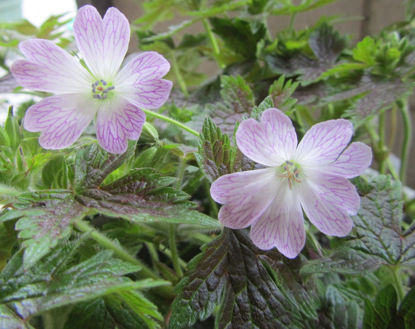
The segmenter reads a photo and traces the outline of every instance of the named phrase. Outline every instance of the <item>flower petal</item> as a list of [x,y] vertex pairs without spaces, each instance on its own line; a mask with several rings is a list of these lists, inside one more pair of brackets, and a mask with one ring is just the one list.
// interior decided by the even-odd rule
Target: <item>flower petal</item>
[[91,89],[90,88],[89,74],[75,58],[49,40],[36,39],[32,39],[21,42],[19,46],[20,50],[25,56],[27,60],[18,60],[13,63],[11,70],[18,83],[23,87],[47,92],[58,93],[76,93]]
[[[324,197],[324,193],[320,193],[308,185],[303,185],[301,189],[300,198],[303,209],[310,221],[323,233],[329,235],[342,237],[348,235],[352,229],[353,223],[345,209],[335,202],[331,202]],[[334,189],[332,193],[336,192]]]
[[138,80],[133,83],[128,89],[124,88],[120,90],[120,94],[127,100],[138,107],[142,108],[153,109],[159,108],[161,106],[166,102],[169,96],[172,86],[172,82],[168,80],[160,79],[153,79],[145,81]]
[[319,166],[334,161],[346,147],[352,137],[353,131],[353,126],[349,121],[342,119],[332,120],[319,123],[311,127],[300,142],[297,149],[295,158],[302,163],[308,162],[310,165]]
[[252,225],[251,229],[250,236],[255,245],[264,250],[269,250],[275,246],[283,255],[289,258],[294,258],[300,253],[304,246],[305,242],[305,232],[303,215],[299,200],[279,200],[277,197],[265,213]]
[[121,100],[116,100],[116,101],[101,107],[98,113],[96,123],[96,133],[99,144],[108,152],[118,154],[124,153],[127,149],[128,139],[138,139],[141,133],[145,120],[145,116],[144,112],[133,105]]
[[24,128],[30,131],[35,132],[42,131],[39,142],[42,147],[46,149],[61,149],[69,146],[77,140],[83,131],[90,123],[94,115],[94,111],[84,111],[85,100],[81,99],[78,95],[60,95],[45,98],[36,104],[31,106],[27,111],[24,120]]
[[156,79],[160,79],[170,71],[170,63],[159,53],[151,51],[148,51],[137,54],[131,55],[126,62],[117,75],[115,82],[117,86],[117,90],[120,89],[127,88],[136,82],[141,81],[148,81]]
[[325,173],[322,173],[315,175],[309,183],[311,188],[318,197],[321,202],[333,204],[333,205],[346,211],[350,215],[355,215],[360,207],[360,198],[354,185],[348,180],[346,178]]
[[335,162],[330,164],[325,170],[327,172],[347,178],[351,178],[356,177],[360,175],[370,166],[372,159],[372,151],[370,147],[363,143],[359,142],[354,142],[343,152]]
[[244,172],[239,172],[222,176],[215,181],[211,187],[211,195],[214,200],[221,203],[226,203],[220,210],[218,218],[224,226],[236,229],[244,228],[248,226],[265,211],[277,192],[276,183],[276,177],[273,168],[262,169]]
[[295,151],[297,144],[297,136],[291,121],[287,116],[277,109],[272,108],[265,111],[262,115],[260,123],[253,119],[246,120],[241,123],[236,134],[236,139],[238,147],[245,155],[254,161],[269,166],[281,165],[284,161],[289,160]]
[[80,51],[87,65],[96,76],[96,78],[109,79],[113,79],[122,62],[127,51],[130,38],[130,29],[128,20],[119,10],[113,7],[107,10],[103,20],[97,10],[93,6],[87,5],[80,8],[74,22],[74,32],[76,41]]

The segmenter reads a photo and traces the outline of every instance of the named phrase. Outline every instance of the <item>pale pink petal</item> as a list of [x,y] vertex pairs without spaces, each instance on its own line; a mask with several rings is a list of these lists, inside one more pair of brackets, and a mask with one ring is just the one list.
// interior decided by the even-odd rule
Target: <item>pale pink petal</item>
[[222,203],[226,203],[220,210],[218,218],[224,226],[236,229],[244,228],[248,226],[265,211],[275,196],[277,189],[277,178],[274,170],[270,168],[251,171],[234,173],[222,176],[212,183],[211,190],[212,198],[216,201]]
[[172,82],[168,80],[160,79],[154,79],[145,81],[139,80],[135,81],[128,89],[124,88],[121,90],[117,89],[124,98],[136,106],[141,108],[154,109],[158,108],[164,104],[167,100],[169,96],[172,86]]
[[334,161],[347,146],[353,134],[353,126],[349,121],[342,119],[332,120],[319,123],[311,127],[300,142],[298,146],[295,158],[302,163],[307,163],[313,166],[320,166]]
[[268,250],[275,247],[285,256],[289,258],[294,258],[300,253],[304,246],[305,242],[305,232],[303,215],[299,201],[295,200],[295,196],[291,196],[291,200],[281,199],[277,197],[269,208],[251,227],[250,236],[255,245],[264,250]]
[[294,153],[297,145],[297,138],[295,130],[289,117],[277,109],[272,108],[265,111],[262,115],[260,123],[253,119],[244,120],[240,125],[236,134],[236,139],[238,147],[247,157],[254,161],[267,166],[277,166],[290,159]]
[[348,235],[353,227],[353,223],[346,210],[335,202],[331,202],[320,193],[307,184],[302,184],[300,195],[301,204],[305,213],[311,222],[323,233],[329,235],[342,237]]
[[343,152],[335,162],[329,164],[325,170],[326,172],[337,175],[347,178],[351,178],[356,177],[360,175],[370,166],[372,159],[372,151],[370,147],[363,143],[359,142],[354,142]]
[[312,178],[307,183],[312,189],[322,203],[330,203],[346,211],[350,215],[355,215],[360,207],[360,198],[354,185],[350,181],[343,177],[329,174],[320,171],[319,173],[315,173]]
[[93,6],[87,5],[80,8],[74,22],[74,32],[76,41],[80,51],[87,65],[96,76],[97,79],[113,79],[122,62],[127,51],[130,37],[130,29],[128,20],[118,9],[114,8],[108,9],[103,20],[96,9]]
[[126,102],[117,100],[101,107],[98,113],[96,123],[96,133],[99,144],[107,151],[111,153],[120,154],[126,151],[128,143],[128,139],[134,140],[139,138],[145,121],[145,116],[144,112],[133,105]]
[[27,111],[24,120],[24,128],[30,131],[35,132],[41,131],[39,142],[42,147],[46,149],[61,149],[69,146],[77,140],[83,131],[90,123],[94,115],[94,111],[85,111],[85,100],[76,95],[63,95],[48,97],[33,105]]
[[26,58],[26,60],[18,60],[13,63],[11,70],[15,78],[20,85],[26,88],[55,93],[75,93],[84,91],[90,89],[90,78],[88,73],[75,58],[53,43],[52,41],[39,39],[32,39],[24,41],[19,44],[19,48]]
[[141,81],[150,81],[156,79],[160,79],[168,73],[170,69],[170,64],[163,56],[156,52],[148,51],[137,54],[131,55],[119,72],[115,80],[115,85],[117,85],[117,90],[124,90],[128,91],[128,88],[135,83]]

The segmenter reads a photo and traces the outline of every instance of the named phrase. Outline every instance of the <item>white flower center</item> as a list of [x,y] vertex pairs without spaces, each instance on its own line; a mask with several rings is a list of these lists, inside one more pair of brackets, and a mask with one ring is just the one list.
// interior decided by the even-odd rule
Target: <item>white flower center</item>
[[112,94],[112,89],[113,91],[115,87],[111,84],[113,83],[108,83],[102,79],[97,81],[91,85],[93,98],[101,100],[106,99]]
[[278,176],[284,179],[287,179],[290,190],[295,183],[301,183],[301,177],[302,172],[301,167],[297,163],[290,161],[287,160],[278,168],[279,174]]

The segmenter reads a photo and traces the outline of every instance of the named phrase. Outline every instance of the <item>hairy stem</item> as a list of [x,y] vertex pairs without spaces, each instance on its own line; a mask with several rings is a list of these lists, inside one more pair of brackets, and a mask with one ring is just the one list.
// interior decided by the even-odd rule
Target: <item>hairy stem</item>
[[189,94],[186,84],[180,72],[180,69],[178,64],[174,53],[173,52],[172,61],[172,67],[175,75],[179,84],[181,90],[185,97],[188,98]]
[[[171,257],[174,269],[180,279],[183,275],[183,273],[179,261],[179,257],[177,248],[176,233],[176,224],[169,224],[169,228],[168,232],[169,236],[169,246],[171,253]],[[183,179],[186,166],[186,161],[180,157],[178,165],[177,172],[176,177],[177,175],[176,189],[180,189]]]
[[[379,149],[382,153],[386,152],[385,139],[385,113],[384,111],[379,114],[378,130],[379,138],[378,145]],[[379,169],[380,173],[385,174],[386,172],[386,167],[385,158],[383,155],[379,162]]]
[[196,131],[178,121],[168,117],[156,112],[150,111],[152,110],[142,109],[147,115],[152,116],[159,119],[167,122],[177,126],[182,129],[198,137],[199,137],[199,133]]
[[[105,248],[113,251],[116,256],[123,260],[131,263],[136,265],[140,267],[140,276],[155,279],[160,279],[155,273],[144,264],[136,258],[131,255],[123,248],[119,245],[115,243],[110,239],[90,225],[86,221],[79,220],[74,223],[74,227],[75,227],[80,231],[85,233],[89,233],[91,238],[97,242],[100,245]],[[170,298],[173,294],[171,286],[162,286],[154,288],[154,289],[159,295]]]
[[215,59],[219,67],[222,68],[224,67],[223,63],[221,62],[219,57],[220,53],[220,49],[217,41],[212,31],[209,23],[207,19],[208,18],[203,18],[202,21],[202,23],[210,41],[213,49]]
[[410,115],[409,111],[408,100],[401,100],[398,104],[401,112],[403,123],[403,141],[400,158],[401,162],[400,171],[399,176],[402,183],[405,184],[408,158],[411,144],[412,132],[412,127]]

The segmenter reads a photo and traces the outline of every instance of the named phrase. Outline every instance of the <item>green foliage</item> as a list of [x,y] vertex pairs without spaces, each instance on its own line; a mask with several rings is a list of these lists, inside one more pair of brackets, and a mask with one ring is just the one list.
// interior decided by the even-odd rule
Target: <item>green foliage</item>
[[225,229],[222,235],[204,248],[203,253],[192,260],[190,272],[178,286],[178,295],[173,303],[172,316],[169,323],[169,328],[173,329],[186,328],[193,325],[198,319],[203,320],[209,317],[217,306],[220,306],[216,316],[215,328],[241,327],[254,328],[296,328],[293,317],[291,300],[287,298],[273,280],[267,270],[267,261],[276,262],[280,260],[278,254],[261,252],[252,243],[245,232]]
[[[341,35],[333,28],[339,17],[324,17],[301,30],[295,30],[297,14],[329,4],[333,0],[148,0],[143,3],[143,15],[134,22],[132,30],[139,38],[139,50],[160,52],[171,63],[171,70],[165,78],[175,82],[170,99],[158,112],[191,127],[196,132],[191,136],[176,125],[148,116],[139,141],[130,141],[126,154],[111,155],[98,146],[91,126],[73,146],[64,150],[43,150],[38,143],[39,135],[25,130],[22,123],[27,108],[38,101],[37,97],[10,109],[0,130],[0,328],[51,329],[209,328],[330,329],[394,328],[412,329],[415,319],[414,261],[415,257],[414,200],[404,182],[407,148],[411,137],[408,117],[403,128],[404,137],[399,175],[391,153],[397,117],[413,88],[415,61],[414,1],[406,0],[406,19],[352,44],[350,36]],[[253,245],[246,230],[219,229],[218,206],[209,195],[210,183],[225,174],[261,168],[238,151],[235,138],[239,123],[249,117],[259,120],[263,112],[270,107],[277,107],[291,117],[299,138],[316,122],[341,118],[352,119],[355,129],[353,139],[372,145],[377,174],[353,179],[361,198],[361,209],[353,218],[354,228],[348,238],[324,237],[308,222],[306,247],[294,261],[285,258],[275,250],[261,251]],[[0,65],[7,72],[0,79],[0,93],[25,93],[9,73],[10,54],[15,54],[19,41],[32,37],[48,39],[69,50],[64,18],[56,15],[37,27],[27,21],[0,24]],[[291,22],[281,31],[270,31],[266,23],[286,14]],[[171,18],[180,18],[178,25],[165,28]],[[384,121],[393,128],[391,136],[385,133]],[[48,97],[46,93],[33,92],[33,96]]]
[[353,248],[360,250],[364,253],[378,257],[384,262],[391,264],[395,264],[408,262],[412,262],[415,257],[415,233],[406,234],[401,230],[402,212],[402,207],[403,203],[401,197],[402,192],[400,183],[392,180],[389,176],[383,176],[381,175],[367,180],[360,179],[357,185],[361,196],[361,207],[358,213],[354,218],[355,230],[353,236],[355,238],[352,243]]

